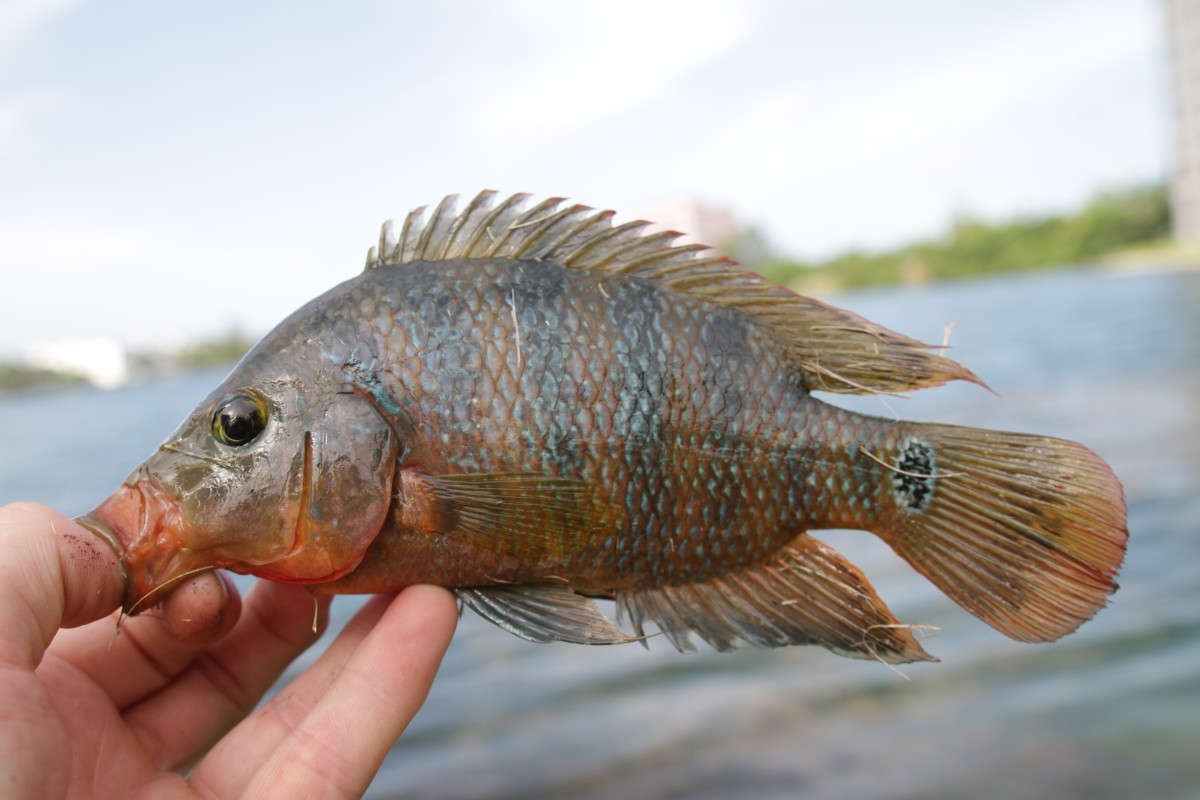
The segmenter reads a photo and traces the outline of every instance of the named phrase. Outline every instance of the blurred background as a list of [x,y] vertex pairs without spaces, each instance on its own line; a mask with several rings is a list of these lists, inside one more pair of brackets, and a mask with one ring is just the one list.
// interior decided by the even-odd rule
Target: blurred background
[[[681,656],[669,648],[532,646],[467,615],[430,699],[373,784],[370,797],[1200,797],[1200,263],[1200,1],[1116,0],[708,2],[292,2],[177,4],[87,0],[5,0],[0,5],[0,404],[0,500],[37,499],[76,515],[97,504],[181,420],[252,340],[308,299],[357,273],[382,221],[450,194],[490,188],[566,197],[686,231],[772,278],[916,337],[939,342],[951,323],[953,353],[999,392],[952,386],[905,399],[838,401],[872,413],[1038,432],[1082,441],[1110,460],[1127,486],[1131,551],[1112,605],[1078,633],[1050,646],[1017,645],[968,617],[871,537],[844,531],[821,534],[864,570],[901,620],[942,629],[925,647],[944,661],[895,671],[809,649]],[[358,601],[342,598],[334,613],[345,620]]]

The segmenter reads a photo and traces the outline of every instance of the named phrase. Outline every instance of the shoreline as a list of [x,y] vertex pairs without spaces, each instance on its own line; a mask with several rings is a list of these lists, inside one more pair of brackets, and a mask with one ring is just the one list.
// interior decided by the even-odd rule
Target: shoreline
[[807,296],[820,296],[840,294],[864,289],[875,290],[907,288],[981,280],[1069,271],[1088,272],[1114,277],[1187,273],[1200,271],[1200,243],[1192,247],[1170,246],[1121,251],[1076,264],[1050,265],[1021,270],[1005,270],[985,271],[949,278],[920,278],[876,283],[860,286],[845,286],[830,276],[815,276],[809,279],[802,277],[786,284],[788,289]]
[[1161,274],[1200,271],[1200,242],[1192,243],[1165,242],[1153,245],[1117,251],[1102,257],[1095,264],[1096,268],[1112,274]]

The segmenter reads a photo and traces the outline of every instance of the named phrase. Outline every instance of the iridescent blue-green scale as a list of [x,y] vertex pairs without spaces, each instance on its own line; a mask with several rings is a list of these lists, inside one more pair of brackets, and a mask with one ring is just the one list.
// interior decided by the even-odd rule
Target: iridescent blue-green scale
[[863,417],[824,403],[807,403],[794,450],[793,479],[790,490],[798,503],[810,512],[809,527],[835,527],[868,528],[877,519],[889,473],[881,463],[890,457],[884,427],[863,425]]
[[597,590],[684,583],[707,579],[740,564],[759,563],[806,528],[813,510],[840,494],[864,503],[861,457],[846,457],[851,445],[828,451],[828,435],[845,438],[844,420],[807,396],[774,342],[763,335],[746,315],[686,298],[650,282],[531,261],[496,260],[417,263],[373,271],[364,277],[361,333],[415,428],[405,456],[432,472],[538,472],[582,479],[624,511],[624,521],[590,548],[544,568]]

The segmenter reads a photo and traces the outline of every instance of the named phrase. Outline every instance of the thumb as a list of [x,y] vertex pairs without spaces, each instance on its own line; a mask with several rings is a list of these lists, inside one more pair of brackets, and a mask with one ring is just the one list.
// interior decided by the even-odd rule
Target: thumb
[[0,663],[32,669],[37,666],[50,642],[60,628],[78,626],[105,616],[119,606],[124,591],[124,577],[119,559],[108,545],[69,519],[47,507],[31,503],[16,503],[0,508],[0,635]]

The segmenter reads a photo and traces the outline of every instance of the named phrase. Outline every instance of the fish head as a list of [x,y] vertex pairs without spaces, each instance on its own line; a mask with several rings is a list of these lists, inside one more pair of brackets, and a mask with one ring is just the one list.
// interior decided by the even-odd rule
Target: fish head
[[292,583],[317,584],[336,579],[356,567],[388,517],[400,443],[392,426],[365,397],[308,376],[289,376],[263,381],[249,356],[249,368],[239,368],[186,418],[180,427],[101,504],[78,521],[117,548],[126,572],[125,611],[131,614],[162,599],[174,583],[195,572],[219,568]]

